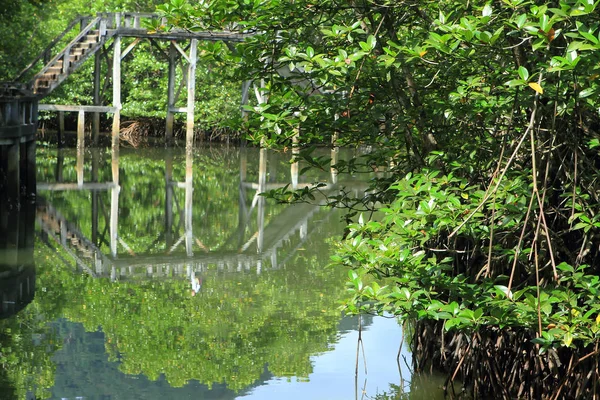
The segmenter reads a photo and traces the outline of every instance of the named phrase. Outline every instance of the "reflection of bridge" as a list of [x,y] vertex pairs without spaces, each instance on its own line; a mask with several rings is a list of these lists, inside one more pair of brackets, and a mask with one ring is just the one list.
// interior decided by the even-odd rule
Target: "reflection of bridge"
[[[8,212],[0,212],[0,298],[2,302],[0,309],[0,318],[6,318],[20,311],[34,299],[36,273],[35,272],[33,251],[34,241],[34,228],[33,207],[31,203],[24,203],[20,210],[15,210]],[[0,199],[0,210],[4,205],[4,199]]]
[[[149,248],[154,247],[161,239],[165,241],[166,254],[155,255],[135,254],[130,247],[118,234],[118,219],[120,190],[119,179],[119,154],[112,149],[112,182],[83,182],[83,153],[77,152],[77,183],[39,183],[38,190],[90,190],[92,194],[92,239],[87,237],[50,204],[40,199],[37,209],[37,217],[45,236],[51,237],[73,258],[80,269],[94,276],[109,276],[113,279],[128,276],[156,276],[189,274],[191,269],[199,272],[211,265],[228,270],[255,270],[259,273],[264,268],[279,268],[327,219],[330,211],[318,204],[300,204],[289,206],[268,222],[265,217],[266,199],[260,194],[271,188],[286,186],[285,184],[267,183],[267,149],[260,150],[258,182],[247,182],[247,152],[243,149],[240,158],[239,217],[237,229],[226,239],[219,250],[211,251],[194,235],[192,223],[193,172],[193,156],[191,151],[186,151],[185,182],[173,181],[173,159],[172,151],[165,161],[165,198],[164,231]],[[97,232],[99,214],[104,214],[110,231],[107,243],[110,249],[110,255],[104,255],[99,246],[103,235]],[[97,196],[100,191],[110,191],[110,212],[100,212]],[[174,235],[176,220],[173,208],[181,208],[181,218],[178,222],[183,228],[183,234],[178,237]],[[291,167],[292,181],[291,185],[300,188],[309,184],[298,182],[298,166],[293,163]],[[179,188],[184,190],[184,207],[178,207],[177,192]],[[248,190],[256,190],[249,206],[246,200]],[[95,181],[99,173],[93,171],[97,161],[92,166],[92,176]],[[328,182],[326,189],[333,190],[336,184]],[[331,182],[338,182],[335,172],[331,177]],[[316,214],[324,216],[314,223]],[[250,223],[255,213],[256,224]],[[124,255],[117,251],[122,248],[126,250]],[[256,230],[250,229],[255,224]]]

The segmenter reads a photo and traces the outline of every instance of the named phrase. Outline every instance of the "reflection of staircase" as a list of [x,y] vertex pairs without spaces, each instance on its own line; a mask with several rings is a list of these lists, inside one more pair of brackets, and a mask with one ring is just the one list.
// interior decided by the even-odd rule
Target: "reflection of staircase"
[[83,62],[96,52],[110,35],[106,29],[106,20],[100,17],[96,17],[85,27],[79,33],[64,49],[48,62],[42,70],[31,79],[30,84],[35,94],[41,97],[48,95],[54,89],[82,64]]

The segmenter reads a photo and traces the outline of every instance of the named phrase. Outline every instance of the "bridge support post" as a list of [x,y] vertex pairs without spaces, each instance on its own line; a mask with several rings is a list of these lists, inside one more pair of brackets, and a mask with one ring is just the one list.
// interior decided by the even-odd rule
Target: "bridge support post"
[[298,183],[299,168],[299,164],[297,160],[299,153],[299,133],[300,131],[298,127],[294,129],[294,134],[292,137],[292,158],[294,162],[291,165],[291,173],[292,189],[297,189]]
[[59,111],[58,116],[58,130],[57,135],[58,147],[62,147],[64,144],[65,125],[64,122],[64,113],[63,111]]
[[186,133],[186,147],[192,146],[194,139],[194,116],[195,94],[195,79],[197,56],[197,47],[198,39],[191,39],[187,83],[187,110]]
[[[331,183],[336,185],[338,178],[338,171],[336,167],[335,167],[337,163],[339,154],[339,147],[337,142],[338,140],[338,134],[337,130],[333,133],[331,141],[332,142],[331,159],[330,167]],[[337,121],[337,114],[336,119]]]
[[113,148],[119,146],[120,121],[121,99],[121,39],[119,35],[114,38],[113,61],[113,69],[112,73],[113,85],[113,105],[116,109],[113,117],[112,134],[112,144]]
[[7,194],[10,199],[20,199],[20,188],[21,184],[20,179],[20,144],[18,140],[14,140],[6,149],[7,167],[7,171],[6,175],[7,181]]
[[85,132],[84,130],[85,124],[85,113],[82,109],[78,111],[77,130],[77,147],[76,145],[77,153],[76,171],[77,173],[77,183],[79,186],[83,186],[84,174],[84,158],[85,140],[84,136]]
[[26,197],[32,199],[36,198],[36,170],[37,172],[36,163],[36,141],[34,137],[33,139],[23,144],[24,150],[24,156],[22,160],[24,164],[24,168],[25,174],[24,180],[26,191]]
[[[100,96],[100,84],[101,62],[101,49],[95,53],[94,74],[94,92],[93,99],[94,105],[98,106],[101,105]],[[92,133],[92,142],[93,146],[97,147],[98,145],[100,130],[100,112],[93,112]]]
[[166,125],[165,136],[166,144],[171,146],[173,139],[174,117],[174,113],[172,109],[175,105],[175,91],[174,89],[175,85],[176,57],[177,51],[173,42],[170,42],[169,51],[169,61],[168,84],[168,101],[167,108]]

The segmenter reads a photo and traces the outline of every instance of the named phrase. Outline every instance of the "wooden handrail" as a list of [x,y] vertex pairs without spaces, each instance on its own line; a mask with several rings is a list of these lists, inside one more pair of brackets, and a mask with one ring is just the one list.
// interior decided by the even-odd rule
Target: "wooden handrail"
[[80,32],[64,49],[49,61],[39,73],[33,78],[31,82],[35,82],[36,77],[41,76],[47,72],[51,66],[53,66],[59,59],[63,58],[63,72],[68,68],[68,58],[71,48],[76,44],[85,36],[98,24],[101,19],[100,17],[96,17],[83,29]]
[[35,64],[45,57],[60,40],[78,24],[82,21],[84,17],[79,16],[72,20],[65,30],[54,39],[50,43],[32,62],[13,79],[14,82],[18,82],[21,78],[31,70]]

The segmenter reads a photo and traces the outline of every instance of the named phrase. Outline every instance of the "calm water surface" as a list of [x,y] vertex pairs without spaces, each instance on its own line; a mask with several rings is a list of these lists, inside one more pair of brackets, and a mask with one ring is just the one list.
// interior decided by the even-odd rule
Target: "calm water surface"
[[[400,367],[395,359],[403,332],[394,319],[378,317],[344,317],[339,310],[347,271],[327,266],[332,247],[342,232],[341,214],[316,204],[280,205],[256,194],[289,184],[298,187],[318,181],[328,184],[324,190],[364,190],[366,177],[334,176],[327,170],[297,177],[298,166],[290,165],[290,154],[227,147],[198,148],[188,153],[179,149],[111,150],[59,150],[42,147],[38,149],[38,201],[17,211],[2,210],[0,221],[3,237],[0,241],[0,288],[3,298],[0,326],[0,399],[421,399],[440,398],[439,381],[432,378],[418,379],[409,375],[410,354],[403,348]],[[362,326],[365,357],[360,356],[356,378],[358,326]]]

